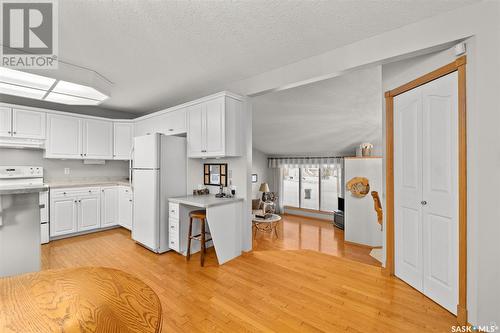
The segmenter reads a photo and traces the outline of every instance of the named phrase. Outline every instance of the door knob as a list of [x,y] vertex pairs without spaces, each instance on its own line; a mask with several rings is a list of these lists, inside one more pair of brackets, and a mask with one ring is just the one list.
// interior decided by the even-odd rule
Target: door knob
[[423,205],[427,205],[427,201],[423,200],[425,201],[421,201],[422,206]]

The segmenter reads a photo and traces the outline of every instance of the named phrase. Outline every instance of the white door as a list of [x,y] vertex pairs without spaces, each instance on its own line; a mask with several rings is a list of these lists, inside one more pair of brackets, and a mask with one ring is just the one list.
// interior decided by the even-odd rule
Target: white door
[[157,250],[159,246],[159,170],[139,170],[133,169],[133,216],[132,239],[153,250]]
[[203,104],[196,104],[198,105],[191,106],[188,110],[188,128],[187,137],[188,149],[188,153],[190,157],[196,157],[200,156],[204,153],[203,150],[205,150],[205,142],[204,138],[205,134],[205,125]]
[[52,114],[47,114],[47,122],[48,124],[47,129],[46,158],[69,158],[78,159],[82,158],[81,147],[81,118]]
[[50,210],[50,234],[52,237],[77,232],[77,207],[78,199],[75,197],[66,197],[62,198],[56,198],[52,200]]
[[422,290],[422,214],[421,210],[422,186],[422,106],[421,93],[419,89],[415,89],[394,97],[394,170],[395,192],[394,200],[395,208],[395,274],[418,290]]
[[395,167],[395,274],[456,315],[458,300],[458,143],[457,74],[453,73],[400,95],[394,98],[395,143],[394,147]]
[[118,211],[119,207],[118,198],[118,187],[110,187],[108,188],[103,188],[101,194],[102,208],[102,212],[101,227],[108,227],[113,226],[118,224]]
[[206,103],[205,108],[206,106],[206,151],[208,155],[213,156],[219,155],[224,156],[225,136],[224,130],[225,128],[224,119],[225,121],[224,112],[224,99],[216,99]]
[[112,159],[113,151],[113,127],[112,122],[92,119],[85,119],[83,127],[83,153],[85,159]]
[[119,192],[119,224],[124,227],[130,230],[132,229],[132,195],[130,187],[120,187]]
[[100,222],[101,218],[100,213],[100,199],[99,195],[88,195],[79,197],[78,202],[78,231],[83,231],[95,229],[99,228],[101,224]]
[[456,314],[458,299],[458,135],[458,92],[457,73],[455,72],[444,77],[422,86],[423,109],[423,200],[427,203],[422,206],[423,220],[423,278],[424,293],[451,312]]
[[145,169],[155,169],[159,168],[159,164],[160,134],[154,133],[150,135],[140,136],[134,138],[133,166],[134,168]]
[[12,124],[12,115],[11,108],[5,107],[0,107],[0,136],[11,136]]
[[133,123],[114,123],[114,128],[113,132],[114,140],[113,139],[114,149],[113,158],[116,160],[129,160],[131,151],[133,144],[133,139],[134,127]]
[[45,139],[46,118],[46,114],[43,112],[23,110],[21,109],[13,109],[12,116],[12,132],[13,136],[21,138],[38,139]]

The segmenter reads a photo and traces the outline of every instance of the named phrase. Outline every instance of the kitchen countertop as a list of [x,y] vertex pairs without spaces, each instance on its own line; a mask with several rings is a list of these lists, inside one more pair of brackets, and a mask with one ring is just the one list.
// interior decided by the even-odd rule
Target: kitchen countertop
[[169,198],[169,202],[183,204],[197,207],[206,208],[238,202],[243,201],[243,198],[236,197],[230,198],[216,198],[215,195],[209,194],[211,195],[196,195],[198,196],[190,195],[185,196],[173,197]]
[[0,190],[0,195],[4,195],[23,194],[36,193],[41,192],[48,191],[49,188],[45,185],[35,185],[33,186],[27,186],[29,187],[24,186],[20,187],[21,186],[15,186],[1,187]]
[[47,181],[44,183],[52,189],[61,188],[79,187],[100,186],[130,186],[129,181],[122,179],[114,180],[110,180],[86,179],[84,180],[61,180]]

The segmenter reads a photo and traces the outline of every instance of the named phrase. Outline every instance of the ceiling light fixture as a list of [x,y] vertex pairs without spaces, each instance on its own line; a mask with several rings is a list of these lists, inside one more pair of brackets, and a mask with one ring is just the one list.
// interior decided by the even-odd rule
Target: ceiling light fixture
[[35,99],[64,104],[73,105],[97,105],[101,103],[109,97],[92,87],[88,86],[43,76],[6,68],[0,66],[0,93]]

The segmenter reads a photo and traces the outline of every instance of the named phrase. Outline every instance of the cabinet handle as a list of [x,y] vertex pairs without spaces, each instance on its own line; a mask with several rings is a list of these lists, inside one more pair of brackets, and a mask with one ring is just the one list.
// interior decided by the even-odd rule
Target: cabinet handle
[[64,192],[63,191],[63,195],[66,195],[68,193]]
[[174,129],[168,129],[168,131],[174,131]]
[[12,134],[12,132],[10,131],[8,131],[8,134]]
[[74,203],[77,203],[79,201],[75,200]]
[[18,133],[17,132],[13,132],[14,135]]
[[131,198],[130,200],[129,198],[129,202],[132,202]]
[[205,150],[201,150],[201,152],[208,152]]
[[421,201],[421,205],[427,205],[427,201],[423,200],[425,201]]

